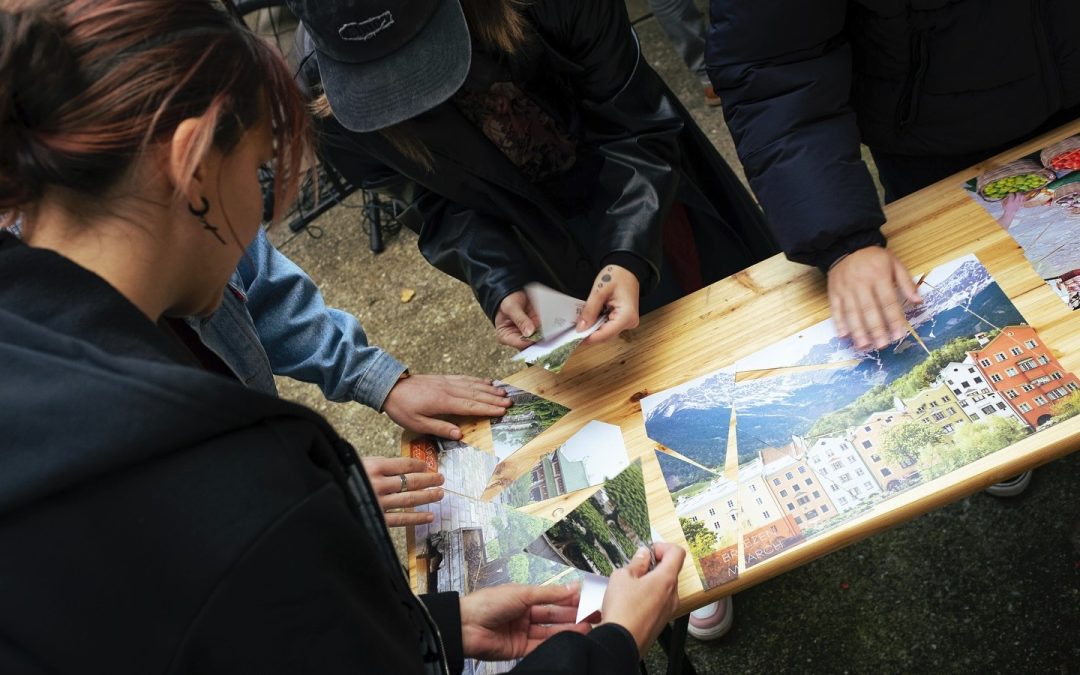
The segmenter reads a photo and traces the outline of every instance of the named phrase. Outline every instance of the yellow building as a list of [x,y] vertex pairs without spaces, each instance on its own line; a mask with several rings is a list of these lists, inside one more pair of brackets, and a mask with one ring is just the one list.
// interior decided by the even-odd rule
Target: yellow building
[[915,420],[922,423],[933,424],[939,428],[946,434],[952,434],[958,425],[969,422],[970,418],[966,414],[953,393],[946,384],[942,383],[923,390],[910,399],[903,401],[907,412]]
[[912,460],[906,465],[889,459],[882,453],[881,446],[884,432],[895,426],[911,421],[912,417],[905,412],[892,410],[870,414],[863,423],[848,429],[848,438],[855,449],[863,458],[871,474],[883,490],[899,489],[905,479],[909,478],[919,470]]

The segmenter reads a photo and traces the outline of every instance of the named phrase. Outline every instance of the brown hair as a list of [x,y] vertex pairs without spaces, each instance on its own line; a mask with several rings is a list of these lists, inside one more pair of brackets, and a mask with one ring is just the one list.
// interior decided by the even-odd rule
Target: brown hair
[[275,221],[296,193],[301,168],[310,154],[308,123],[303,101],[286,65],[274,49],[237,22],[212,0],[45,0],[27,2],[0,0],[0,211],[12,215],[39,200],[47,187],[59,187],[81,195],[101,195],[114,185],[149,144],[170,137],[185,118],[204,118],[183,166],[181,183],[189,179],[212,146],[229,153],[247,130],[269,118],[275,141],[273,158]]
[[[460,0],[461,7],[472,36],[483,48],[513,56],[528,39],[528,22],[522,11],[526,0]],[[426,146],[411,133],[410,124],[408,120],[378,131],[401,154],[427,171],[432,171],[434,159]],[[333,113],[326,95],[321,93],[310,103],[313,114],[322,118],[330,117]]]

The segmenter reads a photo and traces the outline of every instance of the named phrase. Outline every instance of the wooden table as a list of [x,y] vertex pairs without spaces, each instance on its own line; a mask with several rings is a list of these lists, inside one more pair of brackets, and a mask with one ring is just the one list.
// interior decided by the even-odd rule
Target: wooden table
[[[814,269],[789,262],[778,255],[647,315],[638,328],[610,343],[578,350],[559,376],[534,367],[508,377],[508,382],[569,407],[571,412],[508,459],[497,479],[513,480],[593,419],[620,425],[631,460],[642,458],[652,525],[665,541],[686,544],[654,453],[657,444],[646,436],[639,401],[644,394],[659,392],[728,365],[774,342],[829,317],[824,278]],[[962,255],[975,253],[1030,324],[1034,326],[1067,371],[1080,372],[1080,311],[1072,312],[1035,273],[1015,241],[962,188],[963,182],[991,164],[1020,157],[1080,131],[1080,120],[885,207],[889,245],[915,276]],[[679,577],[679,616],[951,502],[1080,448],[1080,416],[1032,435],[1016,444],[884,502],[878,509],[742,571],[736,579],[705,593],[689,555]],[[569,512],[595,491],[594,487],[522,509],[551,519],[556,508]],[[484,447],[485,423],[464,423],[465,441]],[[410,571],[414,571],[413,542],[409,539]]]

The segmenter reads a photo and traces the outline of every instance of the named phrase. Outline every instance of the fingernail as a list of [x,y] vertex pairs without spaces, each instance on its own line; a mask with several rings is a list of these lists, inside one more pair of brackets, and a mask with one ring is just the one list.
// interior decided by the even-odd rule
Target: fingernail
[[641,556],[648,557],[649,555],[649,550],[645,547],[639,547],[634,555],[637,557]]
[[442,499],[445,495],[445,491],[441,488],[436,488],[436,492],[438,496],[438,499]]
[[460,440],[462,436],[461,430],[455,428],[451,430],[450,435],[453,440]]
[[530,324],[526,323],[523,327],[525,336],[530,336],[535,332],[535,328]]
[[585,330],[586,326],[585,321],[580,319],[577,325],[577,331],[580,332],[584,330]]

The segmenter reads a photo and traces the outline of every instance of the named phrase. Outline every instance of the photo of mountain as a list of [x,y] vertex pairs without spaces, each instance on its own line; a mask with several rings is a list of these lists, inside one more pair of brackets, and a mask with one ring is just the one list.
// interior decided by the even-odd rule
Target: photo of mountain
[[[734,369],[729,368],[710,373],[672,388],[641,399],[640,403],[647,433],[651,439],[710,469],[722,469],[726,460],[734,387]],[[690,478],[679,479],[684,483]]]

